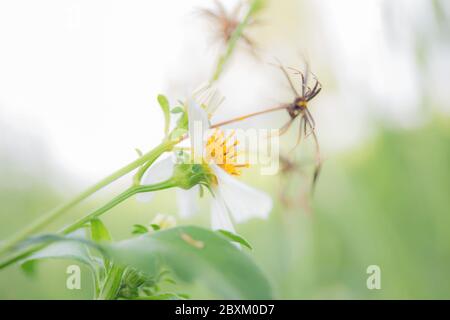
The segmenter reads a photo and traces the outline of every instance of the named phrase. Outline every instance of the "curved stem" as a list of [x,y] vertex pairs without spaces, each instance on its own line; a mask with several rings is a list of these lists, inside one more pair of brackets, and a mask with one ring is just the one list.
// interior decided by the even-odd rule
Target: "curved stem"
[[122,282],[122,277],[126,267],[116,265],[115,264],[109,272],[104,285],[103,286],[99,295],[98,300],[112,300],[116,299],[120,289]]
[[98,209],[82,218],[74,223],[64,228],[60,233],[65,235],[70,233],[82,227],[91,220],[98,217],[109,210],[116,206],[130,197],[138,193],[146,192],[150,192],[170,188],[176,186],[176,182],[172,179],[170,179],[163,182],[155,184],[144,186],[133,186],[129,188]]
[[281,110],[285,109],[289,106],[285,104],[281,104],[281,105],[271,108],[256,112],[248,114],[247,115],[238,117],[211,125],[211,128],[215,128],[219,127],[233,123],[240,121],[256,116]]
[[172,141],[164,141],[155,148],[136,160],[125,166],[108,176],[67,202],[45,214],[23,229],[6,241],[0,249],[0,255],[4,254],[12,249],[21,241],[33,234],[39,231],[52,222],[57,219],[70,209],[96,192],[133,170],[148,162],[152,163],[163,153],[172,149],[176,143]]
[[314,193],[318,177],[319,177],[322,166],[322,162],[321,158],[320,147],[319,143],[318,138],[315,132],[315,129],[312,129],[312,135],[314,140],[316,151],[316,163],[313,176],[312,183],[312,193]]
[[[145,192],[150,192],[174,187],[177,185],[173,178],[163,182],[151,185],[141,186],[134,186],[129,188],[98,209],[89,214],[59,231],[59,234],[66,235],[82,227],[91,220],[98,217],[135,194]],[[8,258],[0,263],[0,269],[2,269],[25,258],[34,253],[46,247],[48,244],[38,244],[14,255],[14,256]]]

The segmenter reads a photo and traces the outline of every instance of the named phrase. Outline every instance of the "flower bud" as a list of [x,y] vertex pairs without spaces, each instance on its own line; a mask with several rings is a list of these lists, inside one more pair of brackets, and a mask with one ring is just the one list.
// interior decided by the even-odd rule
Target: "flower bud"
[[177,164],[174,169],[173,178],[177,182],[177,186],[183,189],[189,189],[196,185],[203,185],[209,187],[213,181],[214,181],[215,177],[210,170],[207,165],[199,164]]
[[155,225],[159,226],[160,229],[167,229],[176,226],[176,220],[173,216],[169,215],[161,214],[159,212],[151,222],[151,225]]

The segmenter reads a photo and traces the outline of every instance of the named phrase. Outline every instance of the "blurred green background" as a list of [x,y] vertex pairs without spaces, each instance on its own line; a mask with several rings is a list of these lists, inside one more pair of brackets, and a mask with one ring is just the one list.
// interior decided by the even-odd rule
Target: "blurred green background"
[[[308,58],[321,78],[324,88],[311,110],[316,117],[318,133],[323,146],[324,165],[309,210],[304,209],[305,190],[309,182],[299,175],[291,175],[288,193],[294,204],[286,208],[278,197],[284,181],[280,177],[260,176],[255,168],[244,173],[243,180],[270,193],[274,199],[275,206],[268,221],[255,220],[237,227],[237,232],[250,241],[254,249],[248,252],[267,275],[274,289],[276,298],[295,299],[450,299],[450,128],[448,87],[450,71],[448,67],[450,11],[445,1],[341,1],[306,1],[284,0],[270,2],[262,18],[263,26],[250,34],[263,46],[269,47],[276,56],[297,55],[297,48],[308,48]],[[22,127],[10,124],[14,103],[0,94],[1,115],[0,168],[0,240],[5,238],[44,212],[56,206],[86,186],[69,165],[61,167],[58,153],[46,139],[52,137],[31,134]],[[92,299],[92,285],[89,270],[82,268],[82,290],[66,290],[66,267],[70,262],[42,261],[33,275],[27,275],[14,265],[0,272],[0,299]],[[130,237],[133,224],[148,224],[157,213],[177,214],[173,191],[162,191],[151,204],[139,203],[132,198],[103,217],[116,240]],[[236,106],[234,97],[242,97],[240,84],[259,105],[267,92],[284,101],[292,97],[278,87],[281,82],[269,75],[271,90],[257,85],[252,89],[242,77],[237,88],[229,85],[240,75],[232,70],[255,67],[245,55],[233,63],[224,82],[225,93]],[[75,218],[100,206],[130,183],[128,177],[88,200],[68,216]],[[109,157],[110,140],[134,149],[134,141],[112,139],[107,134],[105,148],[86,149],[88,162],[98,155],[102,161]],[[177,291],[187,293],[193,298],[219,298],[200,285],[178,284]],[[200,214],[187,221],[178,219],[178,223],[209,226],[209,208],[207,199],[202,199]],[[381,290],[368,290],[366,268],[377,264],[381,269]],[[67,149],[77,142],[79,152],[92,137],[87,133],[67,142]],[[177,82],[169,82],[167,91],[177,97],[177,88],[184,83],[177,78]],[[364,25],[364,19],[378,15],[382,24]],[[125,125],[117,127],[125,132],[134,126],[130,119],[124,118]],[[293,133],[283,140],[287,150],[295,140]],[[124,90],[124,94],[132,94],[125,85],[118,90],[106,86],[105,92]],[[159,120],[144,98],[142,103],[155,120]],[[93,123],[107,133],[113,127],[102,127],[92,116]],[[261,78],[258,66],[254,76],[250,71],[244,76]],[[58,221],[49,231],[63,225],[65,221]],[[121,63],[125,65],[132,55],[125,55]],[[113,144],[114,152],[122,152],[123,148]],[[52,113],[42,115],[53,121]],[[100,165],[95,173],[104,174]],[[79,113],[82,119],[91,113]],[[310,151],[302,148],[299,153]]]
[[[278,298],[297,299],[335,299],[450,298],[450,240],[450,118],[438,117],[425,127],[414,130],[381,129],[377,137],[361,148],[343,154],[325,163],[313,203],[314,213],[308,213],[298,209],[284,209],[278,201],[269,221],[254,221],[238,227],[238,231],[253,244],[254,250],[250,253],[269,277]],[[19,298],[47,299],[54,298],[78,299],[91,297],[92,287],[88,270],[83,271],[82,290],[66,290],[65,285],[65,268],[69,263],[46,261],[40,263],[35,276],[27,276],[18,267],[10,267],[0,273],[0,297],[4,299]],[[1,200],[2,212],[8,212],[8,219],[3,214],[0,232],[4,235],[45,209],[57,204],[63,199],[54,194],[44,180],[26,178],[27,189],[14,189],[2,184]],[[132,200],[112,211],[104,219],[117,239],[129,237],[133,223],[147,223],[158,212],[172,212],[177,209],[170,203],[171,191],[158,195],[155,203],[150,206]],[[374,264],[380,266],[382,289],[369,291],[366,286],[366,267]],[[215,298],[201,287],[181,287],[194,298]],[[191,222],[208,226],[207,208],[203,207],[201,216]],[[276,185],[266,182],[261,187],[275,194]],[[9,170],[9,179],[22,179]],[[94,206],[101,204],[99,200],[88,204]]]

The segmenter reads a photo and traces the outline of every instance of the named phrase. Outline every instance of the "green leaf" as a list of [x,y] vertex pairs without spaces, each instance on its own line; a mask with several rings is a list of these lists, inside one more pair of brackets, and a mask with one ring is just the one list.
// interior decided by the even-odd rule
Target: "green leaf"
[[184,108],[180,106],[178,106],[174,108],[171,110],[171,113],[175,114],[184,112]]
[[163,281],[167,283],[169,283],[175,285],[176,285],[176,281],[170,278],[166,278],[161,281]]
[[159,225],[155,224],[152,224],[150,225],[154,231],[157,231],[161,229]]
[[143,225],[138,224],[134,224],[136,225],[133,225],[133,229],[132,234],[145,234],[149,232],[148,228]]
[[241,236],[237,234],[233,233],[229,231],[220,229],[216,231],[227,238],[232,241],[240,244],[246,247],[251,250],[253,249],[249,242]]
[[22,270],[26,275],[33,276],[36,274],[36,265],[37,260],[29,260],[31,261],[26,261],[22,263],[21,268]]
[[169,131],[170,121],[170,108],[169,103],[167,99],[164,95],[160,94],[157,98],[159,104],[164,114],[165,120],[165,134],[167,135]]
[[143,152],[138,148],[135,148],[135,150],[139,157],[142,157],[143,156]]
[[91,268],[94,271],[98,263],[90,256],[87,246],[84,242],[88,240],[83,239],[85,236],[85,230],[77,230],[77,231],[65,237],[48,235],[35,238],[32,243],[52,243],[43,249],[31,255],[20,262],[24,269],[28,270],[33,266],[29,265],[32,264],[38,260],[47,259],[63,259],[74,260],[84,264]]
[[147,296],[135,298],[135,300],[187,300],[186,295],[173,293],[162,293],[164,294],[160,294],[149,296]]
[[188,132],[186,129],[176,128],[177,129],[173,130],[170,136],[171,141],[172,140],[176,140]]
[[177,128],[180,129],[185,129],[187,132],[188,126],[188,115],[186,111],[185,112],[183,107],[183,112],[179,118],[177,122]]
[[41,236],[31,240],[30,245],[47,244],[48,246],[32,255],[25,261],[47,258],[57,258],[74,259],[86,264],[94,270],[98,263],[91,258],[87,249],[89,247],[97,250],[117,265],[133,267],[151,277],[158,277],[162,270],[169,268],[179,279],[188,282],[201,281],[218,295],[226,299],[271,299],[272,295],[270,285],[261,271],[249,256],[232,244],[223,236],[210,230],[192,226],[185,226],[158,231],[157,233],[143,235],[139,237],[110,244],[106,243],[98,244],[80,237],[75,234],[66,237],[55,235]]
[[127,240],[108,246],[106,250],[115,262],[129,265],[147,273],[155,275],[163,266],[167,266],[183,281],[192,282],[198,280],[204,283],[219,295],[227,299],[268,299],[272,298],[270,285],[261,271],[249,256],[232,244],[222,236],[210,230],[192,226],[183,226],[160,231],[153,234]]
[[90,223],[91,227],[91,239],[96,242],[111,242],[112,238],[107,228],[106,227],[100,219],[95,218],[93,219],[92,219]]
[[118,264],[113,264],[106,277],[105,282],[102,287],[98,297],[99,300],[113,300],[117,299],[121,286],[122,282],[122,278],[125,268],[124,266],[116,265]]

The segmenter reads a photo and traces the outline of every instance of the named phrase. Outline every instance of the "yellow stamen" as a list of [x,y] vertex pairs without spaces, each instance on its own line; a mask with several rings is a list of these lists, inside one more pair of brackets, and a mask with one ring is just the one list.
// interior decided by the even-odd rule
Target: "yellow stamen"
[[239,176],[241,173],[241,168],[249,167],[249,163],[238,163],[237,158],[237,146],[239,142],[235,137],[235,131],[234,131],[226,137],[221,129],[216,129],[212,135],[208,139],[206,145],[206,149],[205,160],[207,163],[212,162],[216,164],[224,170],[231,175]]

